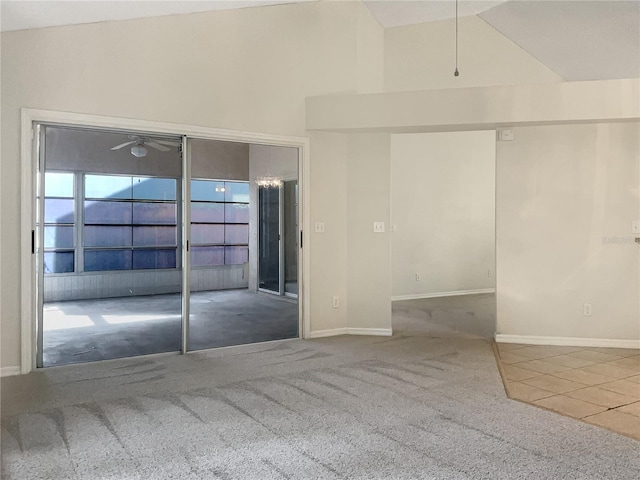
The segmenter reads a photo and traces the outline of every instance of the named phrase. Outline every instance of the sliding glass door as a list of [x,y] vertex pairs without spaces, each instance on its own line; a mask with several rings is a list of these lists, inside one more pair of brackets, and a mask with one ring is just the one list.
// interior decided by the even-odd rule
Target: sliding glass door
[[[38,285],[37,365],[41,367],[128,357],[156,353],[197,350],[297,337],[299,332],[298,283],[298,149],[201,139],[41,125],[38,215],[36,234]],[[276,171],[268,188],[264,187],[264,171]]]
[[[284,164],[297,176],[297,150],[202,139],[189,139],[187,150],[191,161],[189,206],[190,210],[189,236],[190,240],[189,320],[188,351],[298,337],[299,310],[297,302],[282,302],[269,295],[264,295],[256,285],[256,272],[265,272],[269,261],[258,247],[257,238],[262,244],[265,232],[276,237],[268,241],[269,248],[275,247],[275,266],[273,275],[276,289],[280,289],[278,225],[281,188],[272,188],[266,193],[259,185],[259,172],[266,169],[274,170]],[[275,209],[268,218],[263,213],[263,205],[275,204]]]
[[179,138],[153,138],[109,132],[81,130],[63,127],[42,126],[41,210],[39,234],[41,278],[38,366],[49,366],[125,357],[180,350],[181,310],[180,306],[181,278],[180,251],[180,185],[181,157],[178,150]]

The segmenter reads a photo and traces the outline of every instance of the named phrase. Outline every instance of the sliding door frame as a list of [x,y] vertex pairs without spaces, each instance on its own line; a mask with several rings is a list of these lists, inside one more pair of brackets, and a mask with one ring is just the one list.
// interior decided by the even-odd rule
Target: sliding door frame
[[[45,159],[46,157],[45,145],[46,127],[40,124],[34,125],[35,130],[34,135],[36,154],[37,157],[35,169],[36,181],[36,224],[39,224],[39,228],[36,228],[32,238],[32,252],[33,250],[37,278],[36,279],[36,313],[37,317],[36,340],[36,368],[43,367],[43,334],[42,334],[44,323],[44,275],[37,273],[38,269],[42,270],[44,266],[44,201],[45,193],[44,176],[46,169]],[[77,192],[77,182],[74,177],[74,197]],[[74,240],[74,262],[75,264],[76,246]]]
[[[290,298],[298,299],[298,294],[290,293],[286,291],[286,270],[287,266],[286,257],[286,213],[287,215],[286,208],[285,184],[288,182],[296,182],[296,188],[299,188],[299,178],[285,178],[281,189],[280,198],[281,205],[280,208],[280,213],[281,217],[280,224],[281,237],[282,239],[280,251],[280,267],[281,271],[280,276],[280,287],[282,296]],[[300,221],[298,217],[299,213],[299,208],[296,217],[296,221],[298,226],[297,231],[298,229],[296,240],[299,244],[300,239],[299,232]],[[295,209],[296,196],[295,189],[293,201]]]
[[[36,353],[42,348],[37,346],[40,291],[38,285],[38,275],[36,271],[36,256],[32,251],[33,236],[36,231],[37,207],[39,148],[35,125],[43,123],[48,125],[80,127],[175,136],[182,136],[183,168],[182,200],[190,198],[190,186],[187,181],[190,177],[190,162],[187,139],[204,139],[276,146],[294,147],[298,149],[298,186],[302,194],[299,198],[299,214],[298,239],[304,230],[309,231],[310,217],[309,202],[310,188],[309,168],[310,162],[309,139],[305,137],[274,135],[179,124],[55,111],[22,108],[21,113],[21,248],[20,252],[21,266],[21,373],[26,374],[36,369]],[[310,331],[309,285],[310,271],[310,258],[308,245],[298,243],[299,282],[301,287],[299,301],[299,338],[306,338]],[[188,326],[190,273],[189,256],[189,227],[188,208],[183,206],[182,231],[182,310],[183,325],[182,334],[182,353],[187,353]]]
[[191,275],[190,258],[191,212],[191,176],[190,143],[186,135],[183,135],[181,143],[182,171],[182,191],[181,212],[182,224],[181,233],[182,241],[181,258],[182,262],[181,303],[181,318],[182,322],[181,335],[181,353],[186,354],[188,350],[190,321],[190,279]]

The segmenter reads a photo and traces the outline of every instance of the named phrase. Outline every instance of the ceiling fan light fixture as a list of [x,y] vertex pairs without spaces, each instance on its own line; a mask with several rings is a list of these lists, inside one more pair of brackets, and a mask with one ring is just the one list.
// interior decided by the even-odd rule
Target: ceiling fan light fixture
[[130,151],[132,155],[138,158],[141,158],[147,156],[148,152],[148,151],[143,145],[139,145],[137,144],[133,146],[132,146]]

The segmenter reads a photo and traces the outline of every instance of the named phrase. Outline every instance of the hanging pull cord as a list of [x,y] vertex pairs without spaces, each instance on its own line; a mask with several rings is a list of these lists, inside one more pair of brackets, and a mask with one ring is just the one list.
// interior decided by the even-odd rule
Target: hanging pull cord
[[458,65],[458,0],[455,0],[455,67],[454,76],[457,77],[459,76]]

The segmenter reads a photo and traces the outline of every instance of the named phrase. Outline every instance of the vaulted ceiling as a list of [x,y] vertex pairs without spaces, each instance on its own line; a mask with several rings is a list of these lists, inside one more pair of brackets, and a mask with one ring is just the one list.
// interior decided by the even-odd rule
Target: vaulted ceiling
[[633,78],[640,77],[640,1],[510,1],[483,12],[479,16],[508,38],[566,80],[570,81]]
[[[443,20],[455,17],[456,9],[455,0],[362,0],[381,25],[386,28]],[[459,0],[458,5],[458,13],[460,17],[479,14],[496,6],[506,2],[506,0],[491,1],[483,0]]]
[[[477,15],[505,36],[565,79],[573,81],[640,77],[640,0],[506,0],[459,0],[458,11],[460,17]],[[298,3],[316,0],[150,1],[9,1],[3,0],[1,4],[1,25],[3,31],[168,15],[238,8],[260,7],[286,3]],[[455,0],[363,0],[377,21],[386,28],[450,19],[455,16]]]

